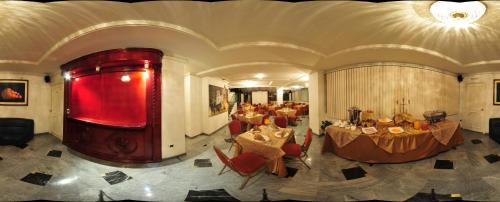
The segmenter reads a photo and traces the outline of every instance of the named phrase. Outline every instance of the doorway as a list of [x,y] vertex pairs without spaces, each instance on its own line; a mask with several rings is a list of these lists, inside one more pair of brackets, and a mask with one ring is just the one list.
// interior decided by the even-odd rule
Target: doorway
[[484,97],[484,90],[486,86],[483,82],[475,82],[473,83],[465,83],[464,92],[463,116],[462,125],[464,129],[466,129],[478,132],[485,133],[485,128],[486,124],[484,117],[484,110],[486,105]]

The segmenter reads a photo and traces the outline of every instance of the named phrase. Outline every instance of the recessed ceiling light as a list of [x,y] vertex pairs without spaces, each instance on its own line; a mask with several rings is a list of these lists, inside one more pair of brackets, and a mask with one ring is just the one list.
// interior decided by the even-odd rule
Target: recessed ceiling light
[[431,5],[430,10],[431,14],[439,21],[449,26],[458,27],[466,27],[476,21],[483,16],[486,10],[486,6],[482,3],[478,1],[463,2],[459,3],[457,2],[437,1]]
[[262,73],[258,73],[255,77],[259,79],[262,79],[266,76]]
[[250,80],[246,80],[246,81],[241,82],[242,86],[247,87],[252,87],[256,86],[257,83],[254,81]]
[[129,75],[127,74],[126,74],[121,77],[121,81],[127,83],[128,81],[129,83],[131,79]]
[[308,74],[304,74],[300,79],[300,81],[309,81],[309,75]]

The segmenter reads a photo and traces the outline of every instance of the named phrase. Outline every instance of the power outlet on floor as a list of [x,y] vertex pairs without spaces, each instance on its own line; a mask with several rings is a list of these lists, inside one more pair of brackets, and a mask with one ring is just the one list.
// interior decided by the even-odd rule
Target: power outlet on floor
[[170,148],[171,148],[175,147],[174,146],[172,143],[170,146],[169,144]]

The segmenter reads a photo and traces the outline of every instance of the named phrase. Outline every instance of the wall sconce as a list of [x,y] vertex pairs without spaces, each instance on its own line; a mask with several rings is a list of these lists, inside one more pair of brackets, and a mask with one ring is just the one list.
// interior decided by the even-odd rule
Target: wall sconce
[[71,78],[71,76],[69,72],[65,72],[67,73],[64,73],[64,79],[66,80],[70,80]]
[[122,82],[130,82],[131,79],[129,75],[127,74],[126,74],[122,76],[121,79]]
[[149,62],[150,61],[146,60],[144,66],[145,69],[148,69],[149,67]]

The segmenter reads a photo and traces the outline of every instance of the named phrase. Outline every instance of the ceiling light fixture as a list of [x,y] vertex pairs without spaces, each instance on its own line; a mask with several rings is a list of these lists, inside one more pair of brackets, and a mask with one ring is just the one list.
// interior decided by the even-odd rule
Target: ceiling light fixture
[[127,74],[126,74],[121,77],[121,81],[127,83],[125,82],[130,82],[131,79],[129,75]]
[[478,1],[463,2],[459,3],[457,2],[437,1],[432,4],[430,8],[431,14],[439,21],[443,23],[448,26],[459,27],[466,27],[470,25],[476,21],[484,15],[486,10],[486,5]]
[[64,77],[66,80],[70,80],[71,78],[71,74],[69,72],[65,72],[67,73],[64,73]]
[[242,86],[247,87],[252,87],[256,86],[257,83],[254,81],[250,80],[246,80],[246,81],[241,82]]
[[309,75],[308,74],[304,74],[300,79],[300,81],[309,81]]
[[262,79],[266,76],[262,73],[258,73],[255,77],[259,79]]

